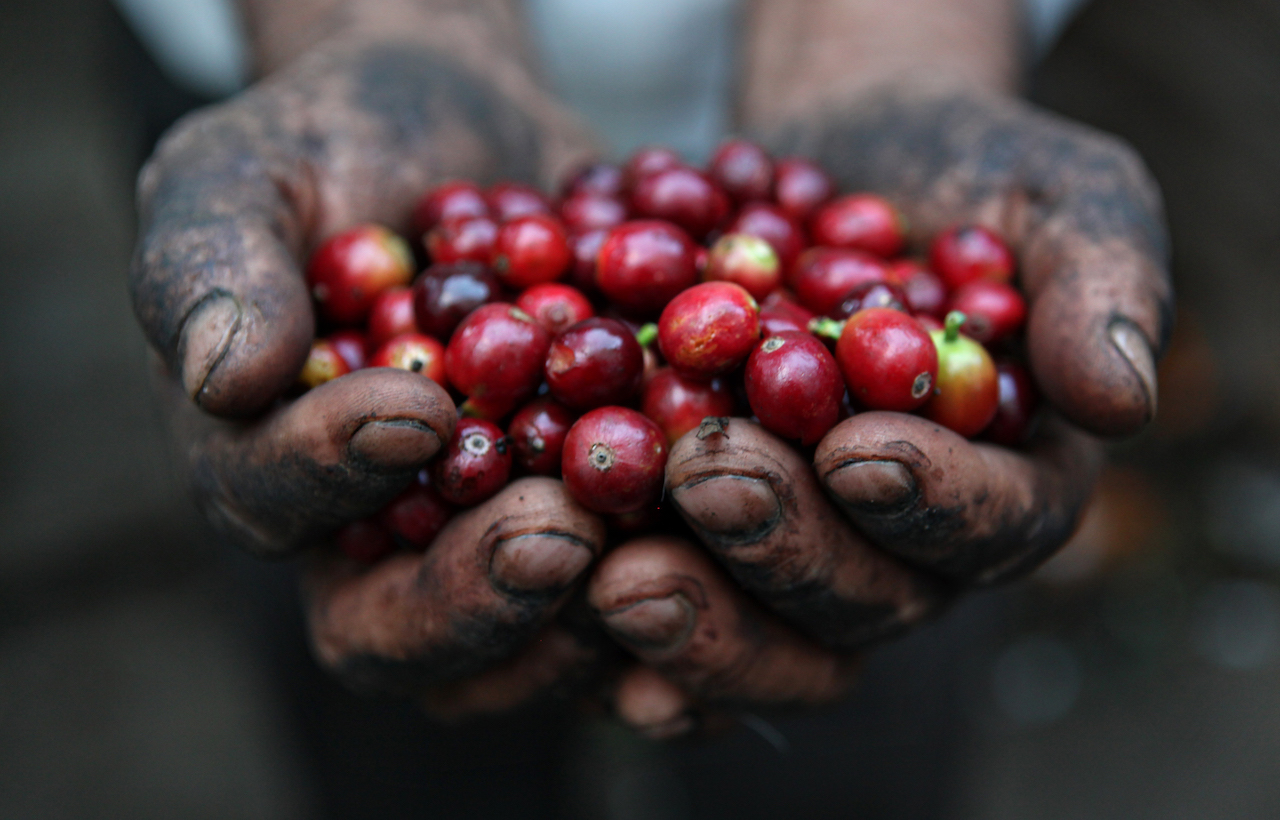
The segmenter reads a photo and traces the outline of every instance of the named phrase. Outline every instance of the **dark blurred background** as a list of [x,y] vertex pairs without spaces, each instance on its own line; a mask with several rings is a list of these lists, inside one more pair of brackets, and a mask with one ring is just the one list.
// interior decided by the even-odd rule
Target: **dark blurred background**
[[[562,786],[583,818],[707,817],[694,787],[709,758],[748,759],[817,793],[795,816],[1014,818],[1271,818],[1280,816],[1280,199],[1280,6],[1271,0],[1096,0],[1071,25],[1031,82],[1035,100],[1136,142],[1164,187],[1173,234],[1180,306],[1174,342],[1162,369],[1160,418],[1140,439],[1119,446],[1078,537],[1035,577],[1005,591],[985,594],[946,623],[872,658],[867,691],[854,705],[854,730],[879,739],[854,749],[822,716],[774,725],[797,751],[778,751],[747,728],[725,745],[676,752],[636,741],[605,722],[579,721],[568,734]],[[145,348],[130,311],[123,278],[133,239],[132,180],[160,128],[200,99],[169,84],[106,0],[6,0],[0,12],[0,582],[0,818],[298,818],[319,816],[333,770],[279,674],[281,654],[296,667],[307,662],[288,629],[287,568],[259,570],[222,549],[204,532],[167,460],[148,389]],[[821,793],[868,766],[890,771],[922,756],[946,757],[930,770],[939,799],[918,810],[825,800]],[[902,714],[935,726],[918,732]]]

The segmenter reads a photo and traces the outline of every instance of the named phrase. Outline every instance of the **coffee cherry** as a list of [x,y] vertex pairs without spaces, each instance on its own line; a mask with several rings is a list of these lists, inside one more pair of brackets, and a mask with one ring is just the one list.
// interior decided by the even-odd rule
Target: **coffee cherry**
[[520,294],[515,305],[528,314],[553,336],[569,327],[593,316],[594,310],[589,300],[578,289],[558,282],[532,286]]
[[1027,308],[1025,300],[1019,291],[1008,284],[983,280],[976,280],[960,287],[952,295],[949,309],[964,313],[967,318],[964,327],[965,334],[987,346],[1010,337],[1022,328],[1026,318]]
[[443,386],[447,385],[444,361],[445,348],[437,339],[415,332],[411,332],[396,336],[384,343],[369,360],[369,367],[391,367],[420,373]]
[[623,169],[624,190],[632,190],[639,181],[649,176],[670,168],[680,167],[683,163],[679,155],[675,152],[667,148],[650,146],[639,149],[630,157]]
[[584,167],[570,176],[562,189],[562,196],[567,199],[575,195],[584,194],[613,197],[620,197],[624,194],[626,186],[622,169],[615,165],[607,163],[596,163]]
[[599,513],[618,514],[633,512],[657,502],[662,491],[668,449],[663,434],[656,424],[636,411],[624,407],[608,406],[590,411],[575,422],[566,437],[562,459],[562,476],[567,489],[582,506]]
[[486,196],[489,207],[496,221],[500,223],[510,221],[520,217],[537,214],[548,215],[552,212],[551,205],[545,196],[534,187],[515,182],[501,182],[491,186]]
[[1039,403],[1039,394],[1029,373],[1022,365],[1010,360],[996,362],[999,399],[996,413],[990,424],[982,431],[981,438],[1012,448],[1026,442]]
[[752,411],[766,429],[784,438],[797,439],[805,446],[816,443],[839,421],[845,385],[835,358],[820,341],[809,333],[792,331],[769,337],[759,344],[748,359],[744,377],[746,394]]
[[417,331],[414,308],[414,298],[412,288],[397,286],[384,291],[375,299],[370,311],[367,325],[368,345],[373,348],[380,346],[394,336]]
[[778,256],[769,243],[762,238],[745,234],[729,233],[721,237],[710,250],[707,267],[702,276],[703,281],[725,281],[740,285],[756,299],[763,299],[780,286],[781,272]]
[[944,328],[944,323],[932,315],[928,314],[913,314],[914,318],[918,321],[925,330],[931,332],[935,330],[940,330]]
[[732,371],[746,360],[760,337],[759,308],[752,296],[740,286],[727,282],[709,282],[694,286],[676,296],[663,311],[659,320],[659,347],[665,359],[678,372],[693,379],[708,379]]
[[626,203],[618,197],[587,193],[580,193],[567,198],[560,206],[560,216],[569,231],[577,233],[600,229],[609,229],[625,222],[628,216],[628,209]]
[[744,206],[726,229],[726,233],[738,233],[756,236],[768,241],[777,254],[785,278],[807,245],[807,240],[800,225],[776,205],[764,202],[751,202]]
[[703,174],[694,169],[682,166],[664,170],[638,180],[632,192],[631,202],[636,214],[642,217],[667,220],[681,227],[694,237],[701,238],[724,221],[729,212],[730,204],[725,194]]
[[368,343],[364,334],[354,329],[344,329],[331,333],[326,339],[342,358],[352,372],[366,366],[367,360]]
[[883,261],[865,252],[845,249],[814,247],[805,252],[797,262],[790,281],[791,287],[800,303],[817,314],[826,315],[835,309],[853,289],[865,283],[887,281],[889,270]]
[[693,243],[682,229],[668,222],[656,220],[640,220],[625,223],[611,230],[600,248],[595,280],[601,292],[623,311],[633,315],[654,315],[675,296],[698,281]]
[[739,202],[768,199],[773,183],[773,163],[767,153],[758,145],[742,139],[731,139],[721,144],[711,159],[708,168],[708,176],[731,198]]
[[690,431],[696,429],[707,416],[726,417],[734,414],[735,405],[733,393],[725,380],[697,381],[683,377],[670,367],[657,368],[645,385],[641,407],[643,414],[657,424],[670,445]]
[[774,197],[779,206],[793,219],[801,223],[806,222],[816,209],[831,198],[837,190],[833,179],[822,169],[810,161],[800,158],[788,158],[778,162],[775,167],[775,186]]
[[333,343],[325,338],[312,341],[311,349],[298,377],[298,382],[307,388],[313,388],[346,374],[352,371],[347,362]]
[[947,290],[941,279],[915,260],[899,260],[890,264],[889,280],[901,287],[906,297],[908,309],[913,313],[923,313],[940,318],[944,316],[946,311]]
[[375,225],[361,225],[333,236],[323,243],[312,256],[307,271],[307,283],[321,313],[330,320],[342,324],[355,324],[364,320],[378,295],[391,287],[407,285],[412,277],[413,261],[409,247],[400,237],[385,228]]
[[427,232],[425,239],[425,246],[432,261],[436,263],[450,263],[464,261],[488,263],[492,257],[498,234],[498,224],[487,217],[452,217],[444,220]]
[[459,420],[453,436],[431,466],[432,483],[439,495],[449,502],[460,506],[473,506],[493,496],[505,485],[509,477],[512,461],[511,449],[501,430],[490,422],[472,418],[464,418]]
[[511,440],[515,462],[531,473],[542,475],[559,475],[561,468],[561,456],[565,438],[575,419],[574,413],[548,398],[535,399],[515,413],[508,427],[508,435]]
[[415,317],[419,331],[439,339],[448,339],[461,320],[481,305],[502,299],[502,288],[497,278],[486,265],[474,261],[432,265],[418,277],[413,286]]
[[999,387],[996,368],[985,348],[980,343],[961,334],[960,330],[965,321],[964,314],[952,312],[947,316],[944,330],[930,333],[936,346],[938,359],[938,368],[933,395],[921,411],[924,416],[966,437],[974,436],[988,426],[997,412],[999,401]]
[[1007,283],[1013,280],[1015,264],[1012,252],[999,236],[983,226],[962,226],[945,231],[933,240],[930,250],[930,266],[940,277],[950,290],[954,290],[972,281],[983,279]]
[[565,273],[573,257],[568,241],[568,235],[561,223],[553,217],[541,213],[516,218],[503,224],[496,238],[492,267],[501,281],[510,288],[519,289],[554,281]]
[[593,294],[597,292],[597,264],[601,249],[608,234],[607,230],[600,229],[586,232],[572,237],[570,241],[573,253],[573,261],[570,268],[569,280],[572,285],[585,294]]
[[491,303],[476,309],[456,329],[445,351],[445,364],[449,382],[472,401],[472,407],[490,418],[504,415],[533,393],[541,380],[543,366],[550,341],[549,334],[521,310],[508,303]]
[[424,469],[408,488],[379,512],[376,519],[401,547],[419,552],[427,549],[454,513],[454,508],[430,485],[429,471]]
[[854,288],[828,316],[835,319],[845,319],[863,309],[875,307],[890,308],[905,312],[907,299],[902,289],[896,285],[886,281],[884,282],[867,282]]
[[845,324],[836,346],[836,357],[851,397],[860,404],[871,409],[909,412],[928,401],[939,372],[938,352],[930,336],[914,318],[900,311],[888,308],[870,308],[853,315]]
[[809,225],[814,244],[860,250],[885,258],[893,257],[902,251],[906,240],[906,223],[899,211],[883,197],[866,193],[843,196],[822,206],[811,218]]
[[760,317],[764,337],[776,335],[788,331],[796,331],[807,332],[810,322],[816,317],[813,313],[799,304],[785,291],[778,290],[766,297],[761,304]]
[[391,535],[377,520],[366,519],[351,523],[339,529],[334,535],[334,541],[339,550],[347,557],[355,561],[366,564],[372,564],[394,551],[395,545]]
[[544,372],[551,395],[559,402],[576,410],[586,410],[610,404],[624,404],[630,401],[640,390],[644,362],[641,347],[633,331],[620,321],[596,317],[579,322],[561,333],[553,339],[547,353]]
[[491,216],[484,192],[475,184],[468,181],[451,181],[434,188],[422,197],[416,205],[412,219],[416,230],[415,236],[420,237],[446,219],[481,216],[486,217]]

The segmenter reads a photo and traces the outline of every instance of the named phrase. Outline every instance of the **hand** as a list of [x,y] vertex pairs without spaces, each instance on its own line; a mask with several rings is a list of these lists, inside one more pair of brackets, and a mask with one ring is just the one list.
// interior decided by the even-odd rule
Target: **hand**
[[979,222],[994,226],[1013,242],[1030,308],[1027,342],[1033,373],[1054,407],[1027,446],[1016,451],[959,437],[920,417],[884,412],[860,413],[839,425],[819,444],[811,467],[790,447],[751,423],[733,419],[724,435],[686,436],[672,450],[667,473],[668,495],[719,565],[688,543],[667,539],[629,543],[607,555],[589,586],[590,601],[613,636],[659,673],[635,668],[618,688],[618,711],[651,734],[666,735],[687,729],[694,710],[725,706],[812,703],[839,698],[852,683],[855,653],[869,641],[917,623],[961,589],[1015,578],[1040,564],[1069,537],[1102,463],[1102,444],[1094,435],[1132,434],[1149,421],[1156,407],[1155,358],[1169,332],[1172,296],[1165,268],[1166,249],[1157,190],[1132,152],[1119,142],[1005,98],[887,93],[873,97],[826,123],[795,127],[777,141],[785,152],[815,156],[840,176],[843,190],[874,190],[888,195],[907,212],[917,244],[952,223]]
[[[300,267],[312,247],[333,231],[367,220],[403,227],[415,196],[447,176],[534,178],[561,159],[579,135],[526,97],[518,103],[434,50],[401,41],[394,44],[331,42],[234,100],[185,119],[162,143],[140,179],[141,235],[130,284],[137,315],[157,356],[157,372],[176,448],[206,513],[231,538],[261,556],[286,556],[322,542],[337,525],[374,512],[400,490],[452,434],[457,413],[445,390],[420,374],[386,369],[362,370],[284,403],[278,398],[293,384],[313,337],[314,319]],[[356,684],[430,694],[445,712],[503,708],[552,683],[580,657],[575,643],[550,623],[566,594],[604,544],[601,522],[574,504],[556,481],[517,481],[488,503],[457,517],[425,556],[398,556],[367,572],[322,551],[307,573],[313,638],[320,660]]]

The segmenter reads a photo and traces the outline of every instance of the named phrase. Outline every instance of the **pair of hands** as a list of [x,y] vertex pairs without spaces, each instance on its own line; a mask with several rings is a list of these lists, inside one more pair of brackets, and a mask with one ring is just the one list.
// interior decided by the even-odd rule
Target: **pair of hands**
[[335,230],[366,220],[402,226],[417,193],[448,177],[533,179],[568,137],[547,132],[504,95],[415,45],[367,45],[312,55],[230,102],[188,118],[165,139],[139,180],[142,232],[130,282],[138,317],[155,352],[174,439],[205,512],[229,535],[260,556],[308,555],[306,585],[313,645],[321,662],[354,685],[408,693],[444,717],[505,710],[553,689],[599,692],[627,723],[658,737],[689,729],[696,714],[726,706],[821,703],[841,697],[854,681],[858,648],[923,620],[966,586],[1009,579],[1037,565],[1069,536],[1103,459],[1098,435],[1134,433],[1153,416],[1156,400],[1153,354],[1169,330],[1170,301],[1158,198],[1139,161],[1119,143],[1006,99],[902,89],[869,96],[836,117],[776,135],[776,145],[821,159],[848,188],[878,189],[905,206],[917,241],[956,221],[998,225],[1016,248],[1031,307],[1027,348],[1035,376],[1056,409],[1022,451],[967,441],[919,417],[873,411],[845,420],[819,444],[812,464],[758,426],[735,418],[721,435],[686,436],[671,449],[666,495],[702,543],[660,536],[607,545],[604,526],[552,479],[525,478],[451,521],[425,555],[396,555],[371,568],[358,567],[319,545],[336,526],[374,511],[397,493],[448,438],[457,417],[446,391],[417,373],[382,369],[360,371],[281,403],[307,352],[315,324],[300,268],[308,250]]

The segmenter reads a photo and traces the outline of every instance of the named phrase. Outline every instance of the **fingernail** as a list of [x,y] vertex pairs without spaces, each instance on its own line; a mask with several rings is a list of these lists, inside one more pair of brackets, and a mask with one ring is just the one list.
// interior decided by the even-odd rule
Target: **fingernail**
[[915,480],[908,469],[899,462],[883,460],[852,461],[828,473],[825,478],[825,483],[841,502],[859,509],[877,512],[886,512],[906,505],[916,494]]
[[635,727],[636,732],[649,740],[660,741],[672,740],[691,733],[697,726],[696,718],[692,715],[684,714],[662,723]]
[[238,300],[227,294],[217,294],[205,298],[185,321],[180,338],[179,351],[182,358],[182,383],[187,394],[198,402],[213,372],[224,357],[241,323],[242,313]]
[[624,641],[640,649],[653,650],[671,650],[682,644],[691,632],[695,621],[695,611],[689,600],[683,594],[675,593],[666,597],[647,599],[601,615],[607,627]]
[[703,534],[722,544],[742,543],[757,540],[773,529],[781,518],[781,505],[771,486],[764,480],[736,475],[724,475],[696,481],[674,488],[670,494],[682,511]]
[[1112,322],[1109,328],[1109,334],[1114,346],[1129,363],[1141,381],[1146,394],[1148,406],[1148,417],[1154,417],[1157,404],[1157,383],[1155,362],[1151,348],[1142,332],[1128,320],[1118,319]]
[[567,536],[538,533],[513,537],[499,542],[492,555],[490,565],[490,578],[495,587],[507,592],[518,593],[558,593],[573,582],[587,568],[594,558],[594,553],[582,542]]
[[420,465],[438,452],[441,445],[440,438],[431,428],[414,419],[391,419],[367,422],[354,433],[348,443],[348,454],[352,460],[373,468],[391,471],[400,471]]

